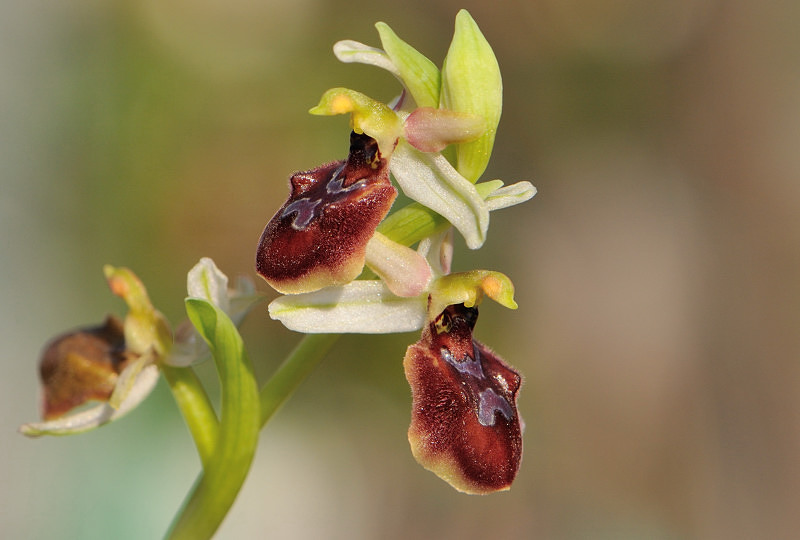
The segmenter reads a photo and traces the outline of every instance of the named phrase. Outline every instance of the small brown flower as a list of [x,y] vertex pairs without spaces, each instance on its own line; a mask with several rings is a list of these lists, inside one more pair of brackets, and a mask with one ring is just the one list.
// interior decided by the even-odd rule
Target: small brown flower
[[256,255],[256,270],[273,288],[282,293],[291,294],[314,291],[327,286],[348,283],[357,277],[364,267],[366,245],[380,222],[388,212],[397,194],[389,179],[388,158],[382,156],[375,140],[365,135],[352,132],[348,160],[334,162],[308,171],[294,174],[290,179],[291,191],[289,198],[268,223],[261,236]]
[[50,420],[66,414],[70,410],[91,400],[108,401],[115,387],[119,374],[131,358],[131,354],[126,352],[123,325],[118,319],[110,315],[102,325],[80,329],[56,338],[48,344],[44,351],[40,365],[40,375],[43,386],[43,416],[45,420]]
[[516,476],[522,456],[521,425],[515,402],[521,383],[520,375],[482,344],[473,339],[472,333],[478,314],[477,309],[458,304],[449,306],[424,329],[420,341],[408,348],[404,361],[405,373],[413,394],[412,420],[408,435],[413,453],[418,462],[464,493],[482,494],[508,489]]

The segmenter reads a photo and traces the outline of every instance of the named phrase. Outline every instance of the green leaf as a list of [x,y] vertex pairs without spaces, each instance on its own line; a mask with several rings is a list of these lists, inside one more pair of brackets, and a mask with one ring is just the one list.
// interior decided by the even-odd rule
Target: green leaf
[[419,107],[438,107],[440,97],[441,73],[434,63],[410,45],[398,37],[386,23],[379,22],[375,25],[378,30],[382,45],[392,62],[399,72],[399,77],[409,91]]
[[241,338],[233,322],[223,311],[204,299],[188,298],[185,302],[188,316],[200,335],[206,340],[213,355],[220,379],[221,391],[221,417],[219,427],[219,435],[210,460],[173,526],[170,538],[210,538],[219,526],[233,503],[248,473],[256,448],[260,423],[260,400],[257,384]]

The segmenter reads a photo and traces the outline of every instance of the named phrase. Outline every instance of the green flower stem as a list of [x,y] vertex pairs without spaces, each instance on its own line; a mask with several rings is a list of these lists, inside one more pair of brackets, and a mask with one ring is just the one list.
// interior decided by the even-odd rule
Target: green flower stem
[[250,468],[258,440],[259,416],[258,387],[240,335],[233,323],[224,312],[205,300],[190,297],[186,302],[187,312],[194,325],[207,341],[212,352],[219,374],[221,386],[221,417],[219,425],[219,434],[207,465],[194,485],[186,503],[178,514],[168,537],[172,540],[203,540],[211,538],[228,512],[240,490]]
[[193,438],[204,469],[208,466],[219,434],[219,422],[209,397],[193,369],[191,367],[181,368],[162,364],[161,370],[173,394],[175,400],[183,416],[189,430]]
[[303,338],[263,387],[260,393],[261,415],[261,426],[263,427],[304,380],[318,365],[340,336],[339,334],[307,334]]

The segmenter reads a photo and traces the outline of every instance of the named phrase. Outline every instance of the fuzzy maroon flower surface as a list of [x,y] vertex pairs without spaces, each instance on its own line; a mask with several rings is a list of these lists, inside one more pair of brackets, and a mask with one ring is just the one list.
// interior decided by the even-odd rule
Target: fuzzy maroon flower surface
[[348,158],[307,171],[294,174],[290,180],[291,193],[288,199],[267,224],[261,236],[256,255],[256,270],[276,290],[286,295],[314,291],[326,286],[348,283],[357,277],[364,265],[367,243],[378,225],[388,212],[397,194],[389,179],[388,159],[382,156],[375,140],[365,135],[352,133]]
[[404,369],[413,393],[412,420],[408,435],[414,456],[422,465],[435,473],[459,490],[469,493],[481,494],[508,489],[516,476],[522,456],[521,424],[516,405],[516,399],[521,383],[520,375],[483,344],[473,339],[472,333],[478,314],[477,309],[458,304],[450,306],[424,329],[420,341],[408,348],[404,361]]

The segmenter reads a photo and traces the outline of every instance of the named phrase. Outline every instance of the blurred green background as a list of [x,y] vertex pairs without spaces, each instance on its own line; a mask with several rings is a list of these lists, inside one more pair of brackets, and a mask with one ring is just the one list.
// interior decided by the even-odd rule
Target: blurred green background
[[[800,192],[800,41],[796,36],[800,3],[788,0],[763,3],[743,0],[603,1],[572,0],[351,2],[327,0],[178,0],[27,2],[0,3],[0,335],[4,346],[0,392],[0,537],[12,539],[150,539],[163,535],[200,465],[165,385],[123,421],[83,436],[28,441],[15,430],[38,416],[36,366],[42,345],[53,335],[125,310],[103,282],[102,264],[130,265],[146,283],[155,303],[174,322],[181,320],[186,271],[202,256],[212,256],[226,273],[252,275],[255,244],[266,221],[284,199],[289,174],[346,155],[347,118],[316,118],[305,113],[329,86],[348,86],[387,101],[399,90],[392,76],[370,67],[338,64],[331,52],[333,42],[348,38],[379,45],[373,23],[381,19],[437,63],[444,57],[458,7],[468,8],[494,47],[504,74],[505,108],[487,178],[530,179],[540,192],[531,202],[493,215],[488,244],[477,253],[457,245],[455,269],[488,268],[505,271],[517,285],[518,312],[485,303],[476,334],[527,376],[519,404],[527,425],[523,466],[511,492],[485,497],[462,496],[413,461],[406,438],[411,399],[400,361],[416,335],[347,337],[265,430],[252,473],[218,537],[226,539],[522,538],[575,539],[791,538],[800,530]],[[299,338],[267,317],[264,305],[243,326],[244,337],[263,381]],[[210,362],[199,369],[212,382]]]

